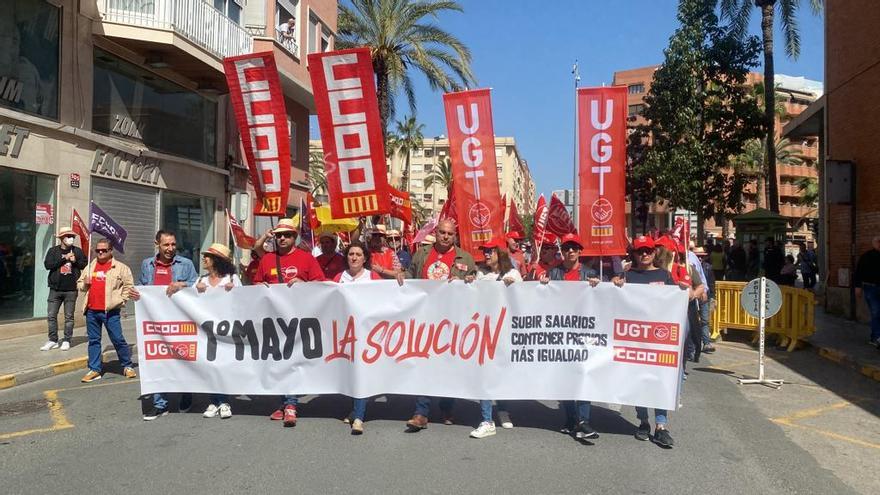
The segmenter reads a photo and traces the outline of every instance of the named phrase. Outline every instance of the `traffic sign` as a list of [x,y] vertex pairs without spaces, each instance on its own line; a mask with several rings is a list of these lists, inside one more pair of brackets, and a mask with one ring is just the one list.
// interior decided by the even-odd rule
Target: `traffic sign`
[[782,295],[779,286],[774,282],[768,279],[764,279],[764,314],[760,315],[760,311],[762,300],[760,287],[761,285],[761,278],[756,278],[747,283],[741,293],[741,306],[747,313],[756,318],[770,318],[776,314],[781,309],[782,301]]

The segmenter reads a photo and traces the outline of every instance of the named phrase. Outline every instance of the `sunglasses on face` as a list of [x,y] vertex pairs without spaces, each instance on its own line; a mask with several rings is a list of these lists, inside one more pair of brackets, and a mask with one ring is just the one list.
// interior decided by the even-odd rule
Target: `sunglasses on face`
[[94,251],[98,254],[104,254],[110,252],[110,250],[108,249],[103,249],[99,248]]
[[645,248],[637,250],[637,254],[641,256],[645,256],[654,254],[654,250],[652,249]]
[[561,248],[563,252],[574,251],[580,251],[581,247],[575,244],[566,244],[561,247]]
[[277,233],[273,235],[276,239],[287,238],[292,238],[294,234],[291,232],[285,232],[281,233]]
[[556,251],[557,249],[557,247],[553,245],[544,245],[546,246],[542,246],[541,249],[543,251]]
[[495,249],[493,248],[488,248],[486,249],[482,249],[482,253],[487,257],[492,255],[495,251]]
[[452,236],[456,234],[454,232],[442,231],[438,231],[438,234],[441,235]]

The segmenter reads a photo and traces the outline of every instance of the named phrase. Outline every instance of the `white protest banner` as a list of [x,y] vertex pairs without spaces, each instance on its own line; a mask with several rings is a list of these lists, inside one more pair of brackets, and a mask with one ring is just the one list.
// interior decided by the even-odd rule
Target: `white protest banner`
[[587,400],[670,409],[676,409],[687,311],[687,294],[676,287],[632,285],[619,288],[605,282],[594,288],[583,282],[518,283],[508,287],[498,282],[453,283],[407,280],[401,288],[394,280],[358,284],[302,283],[289,286],[253,286],[200,294],[189,288],[167,298],[164,287],[140,287],[141,300],[136,303],[137,331],[142,393],[177,392],[244,394],[343,394],[359,398],[389,393],[482,399]]

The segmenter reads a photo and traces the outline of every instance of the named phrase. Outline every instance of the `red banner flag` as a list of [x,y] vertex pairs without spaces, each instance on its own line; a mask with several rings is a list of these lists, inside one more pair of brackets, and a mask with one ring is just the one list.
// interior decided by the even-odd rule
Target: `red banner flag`
[[504,211],[500,196],[495,158],[495,149],[490,94],[489,88],[447,94],[443,97],[449,138],[453,177],[452,187],[455,195],[459,237],[462,247],[476,257],[479,244],[503,233]]
[[231,214],[227,208],[226,215],[228,220],[229,228],[232,234],[234,244],[241,249],[253,249],[256,239],[253,237],[246,234],[244,229],[239,223]]
[[310,225],[313,232],[317,230],[321,225],[321,223],[317,215],[317,209],[316,203],[311,193],[307,193],[306,200],[308,204],[309,216]]
[[367,47],[347,50],[309,54],[308,60],[324,155],[326,173],[332,217],[338,219],[389,213],[391,209],[386,172],[386,164],[383,137],[370,52]]
[[447,192],[447,199],[442,208],[441,209],[438,219],[440,221],[448,219],[453,220],[456,224],[458,223],[457,216],[455,201],[455,192],[454,188],[450,186]]
[[432,217],[415,235],[412,241],[412,244],[419,244],[427,238],[427,236],[434,232],[439,221],[437,217]]
[[581,88],[577,90],[578,134],[579,151],[578,156],[578,213],[580,235],[585,244],[583,254],[588,256],[625,255],[627,246],[625,204],[626,126],[627,108],[627,89],[624,85],[615,87]]
[[510,204],[509,221],[509,231],[518,232],[524,235],[525,233],[525,229],[523,225],[517,210],[515,202],[511,200]]
[[230,98],[240,132],[243,152],[257,199],[254,205],[254,214],[265,216],[285,216],[290,185],[291,164],[290,159],[290,134],[282,89],[273,53],[267,52],[243,55],[224,59],[224,68],[230,93]]
[[676,217],[673,229],[670,235],[676,242],[684,244],[685,248],[688,248],[690,239],[689,228],[689,223],[685,217],[680,216]]
[[88,258],[90,251],[90,233],[88,228],[76,210],[72,208],[71,223],[71,228],[77,235],[79,237],[81,248]]
[[391,207],[390,216],[401,220],[406,224],[412,223],[412,208],[409,193],[400,191],[395,188],[389,186],[388,190],[390,197]]
[[570,215],[564,204],[553,193],[548,210],[546,224],[546,229],[560,237],[566,234],[576,232],[576,228],[574,225]]
[[545,233],[548,220],[548,207],[545,199],[542,193],[538,201],[533,219],[533,224],[532,235],[533,239],[543,239]]

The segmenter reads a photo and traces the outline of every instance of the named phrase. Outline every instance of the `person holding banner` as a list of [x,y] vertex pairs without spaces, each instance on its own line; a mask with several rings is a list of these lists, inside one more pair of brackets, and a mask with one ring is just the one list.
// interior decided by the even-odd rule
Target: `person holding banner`
[[[172,231],[158,230],[155,237],[155,244],[157,251],[157,255],[143,260],[138,285],[153,285],[166,286],[166,295],[170,297],[181,289],[195,284],[198,274],[193,264],[189,259],[177,254],[176,235]],[[154,393],[152,406],[143,416],[144,421],[151,421],[168,414],[168,401],[165,393]],[[192,394],[183,393],[179,402],[179,412],[184,413],[188,412],[192,404]],[[137,301],[140,297],[139,293],[134,287],[131,291],[131,299]]]
[[[688,287],[676,283],[668,270],[655,266],[656,245],[652,238],[643,235],[636,238],[633,242],[633,266],[623,274],[615,278],[615,284],[621,286],[625,283],[660,285],[678,285],[683,289],[689,289]],[[653,438],[655,443],[666,448],[672,448],[674,442],[667,428],[667,410],[654,409],[656,427]],[[636,413],[640,423],[635,434],[635,438],[641,441],[649,441],[651,428],[646,407],[636,406]]]
[[[296,248],[297,229],[292,219],[281,219],[272,231],[276,247],[274,252],[268,252],[260,258],[260,264],[254,276],[254,282],[267,285],[284,283],[291,287],[294,283],[316,281],[325,281],[326,277],[318,262],[309,252]],[[297,422],[298,395],[285,395],[282,399],[280,408],[274,411],[270,416],[270,420],[281,420],[284,427],[294,427]]]
[[[467,251],[455,245],[456,235],[456,224],[450,219],[445,219],[438,222],[435,232],[437,237],[433,244],[423,246],[415,253],[406,278],[450,281],[463,279],[466,284],[475,281],[476,268],[473,258]],[[427,428],[432,397],[420,396],[416,400],[416,408],[413,416],[406,424],[406,431],[412,433],[418,432]],[[454,403],[454,399],[448,398],[442,398],[439,404],[444,424],[453,425],[452,410]]]
[[[334,282],[343,284],[354,283],[361,283],[383,279],[380,275],[370,270],[370,252],[364,244],[359,241],[354,241],[345,248],[343,255],[345,262],[345,269],[333,278]],[[367,402],[367,398],[353,398],[353,412],[344,419],[351,423],[351,435],[361,435],[364,431],[364,424]]]
[[86,255],[80,248],[74,245],[77,235],[70,227],[62,227],[57,236],[59,244],[49,249],[45,255],[44,266],[49,272],[48,277],[49,293],[47,310],[48,340],[39,350],[46,351],[59,347],[58,328],[58,312],[63,303],[64,309],[64,326],[63,337],[60,348],[63,352],[69,350],[74,328],[74,317],[77,295],[77,282],[81,273],[88,263]]
[[525,279],[531,281],[537,281],[543,275],[560,264],[559,253],[559,248],[557,242],[557,237],[553,233],[545,232],[543,236],[535,239],[536,246],[540,244],[538,259],[529,265],[527,274]]
[[[222,289],[228,292],[235,287],[241,287],[242,283],[234,267],[230,249],[223,244],[215,243],[202,253],[202,261],[206,274],[199,277],[195,285],[196,290],[200,293]],[[203,414],[203,418],[213,418],[218,416],[222,419],[231,418],[232,414],[228,396],[224,394],[211,394],[210,398],[211,402]]]
[[120,313],[121,308],[130,299],[133,289],[134,283],[130,267],[113,259],[113,249],[109,240],[101,239],[95,245],[96,258],[92,260],[87,269],[80,274],[77,284],[78,291],[87,293],[84,313],[86,317],[88,340],[88,373],[80,380],[86,384],[101,379],[102,375],[101,341],[102,326],[106,327],[108,334],[123,368],[123,373],[126,378],[136,378],[137,374],[133,368],[131,352],[122,332]]
[[337,250],[337,238],[333,233],[327,232],[319,234],[319,244],[321,252],[316,258],[321,267],[325,277],[329,280],[333,279],[345,269],[345,258]]
[[520,232],[514,231],[506,232],[506,242],[510,257],[513,261],[514,267],[520,271],[522,276],[526,270],[526,262],[524,253],[520,248],[519,242],[523,240],[523,236]]
[[394,250],[384,245],[387,231],[385,225],[379,224],[371,231],[368,242],[369,248],[371,252],[371,262],[372,270],[383,278],[390,279],[397,279],[402,272],[402,266]]
[[[576,281],[587,282],[594,287],[600,283],[599,273],[587,264],[580,261],[580,256],[584,246],[580,238],[573,232],[562,236],[561,242],[562,260],[560,264],[541,275],[539,279],[542,284],[546,284],[551,281]],[[599,437],[598,431],[593,430],[589,422],[591,413],[591,403],[587,401],[563,401],[566,418],[565,423],[560,430],[564,433],[575,435],[578,439],[594,439]]]
[[[519,271],[514,268],[509,254],[505,248],[506,242],[498,237],[484,243],[480,247],[485,260],[476,278],[479,282],[484,280],[502,282],[507,286],[523,280]],[[495,435],[496,427],[493,418],[493,400],[480,400],[481,423],[470,433],[470,437],[479,439]],[[498,400],[497,407],[497,412],[502,428],[507,429],[513,428],[506,402]]]

